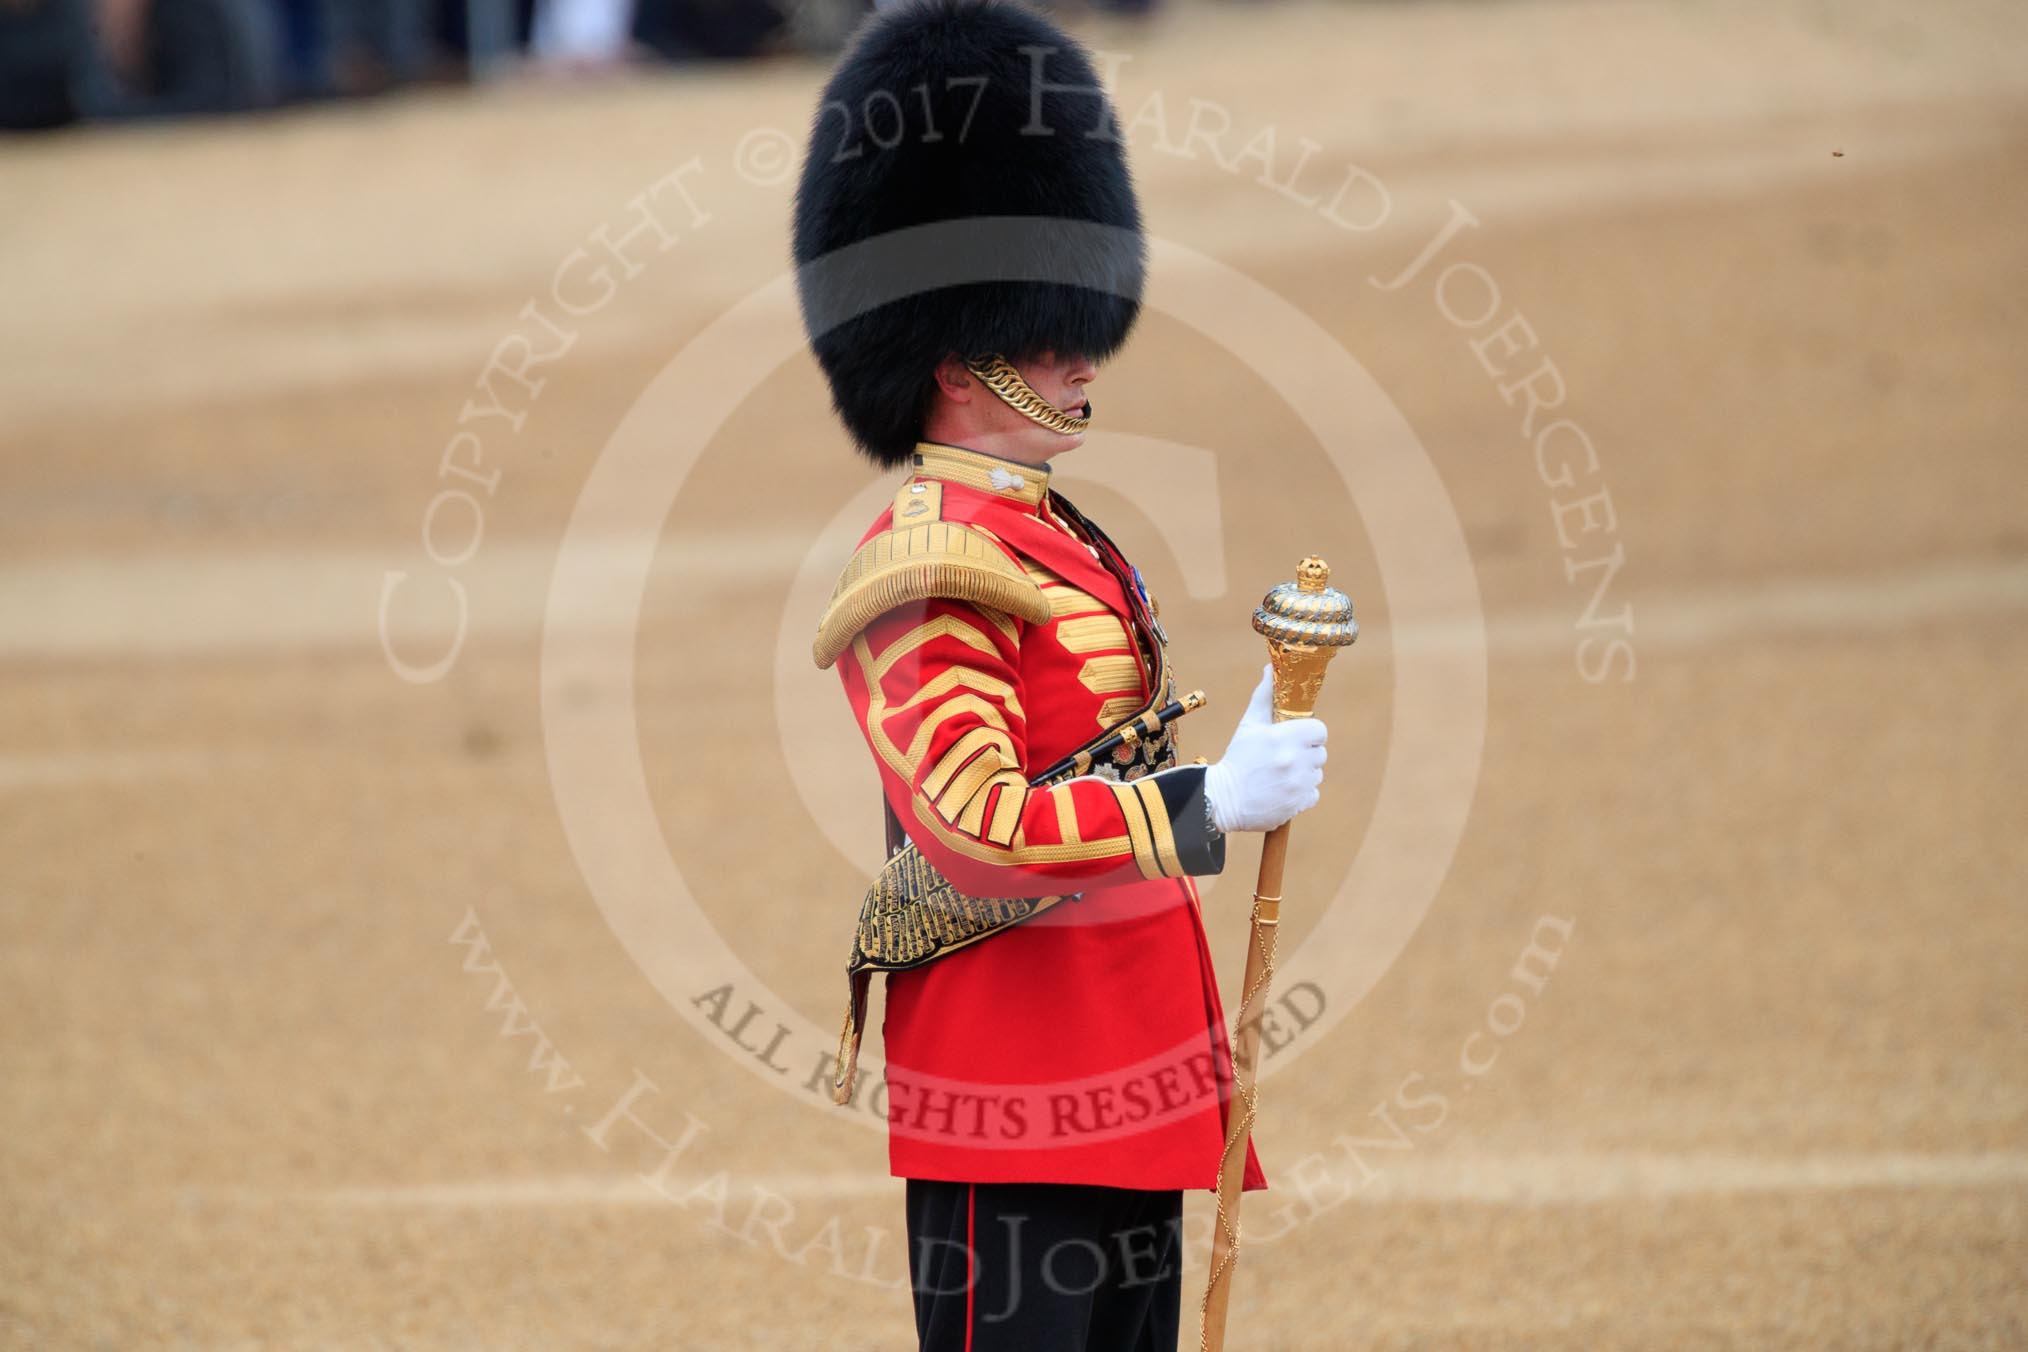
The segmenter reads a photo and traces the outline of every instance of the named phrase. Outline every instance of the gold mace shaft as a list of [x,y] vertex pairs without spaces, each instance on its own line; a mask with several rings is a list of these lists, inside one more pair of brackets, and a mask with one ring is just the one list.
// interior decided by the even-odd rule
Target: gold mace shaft
[[[1233,1040],[1233,1094],[1227,1114],[1225,1142],[1220,1161],[1213,1250],[1201,1315],[1200,1352],[1223,1352],[1228,1302],[1240,1244],[1239,1213],[1248,1143],[1257,1114],[1257,1058],[1260,1018],[1272,983],[1284,871],[1292,822],[1285,822],[1265,834],[1253,898],[1241,1002]],[[1275,721],[1312,715],[1329,659],[1357,637],[1349,600],[1328,588],[1329,569],[1323,560],[1311,555],[1299,565],[1297,582],[1276,587],[1255,613],[1254,628],[1266,635],[1273,672]]]

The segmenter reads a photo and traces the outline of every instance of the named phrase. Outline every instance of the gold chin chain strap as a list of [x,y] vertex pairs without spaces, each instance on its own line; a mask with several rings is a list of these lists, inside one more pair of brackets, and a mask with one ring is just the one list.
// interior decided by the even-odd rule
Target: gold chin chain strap
[[1047,401],[1027,383],[1014,366],[996,353],[986,357],[966,361],[967,368],[1006,404],[1031,420],[1060,434],[1071,435],[1087,431],[1090,417],[1073,417]]

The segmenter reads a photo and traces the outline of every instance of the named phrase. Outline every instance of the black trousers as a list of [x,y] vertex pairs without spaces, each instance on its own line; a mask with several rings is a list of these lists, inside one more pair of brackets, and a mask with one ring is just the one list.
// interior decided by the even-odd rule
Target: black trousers
[[906,1218],[916,1323],[920,1352],[1175,1352],[1178,1338],[1182,1263],[1182,1195],[1180,1190],[1154,1191],[1068,1184],[977,1184],[909,1179],[906,1183]]

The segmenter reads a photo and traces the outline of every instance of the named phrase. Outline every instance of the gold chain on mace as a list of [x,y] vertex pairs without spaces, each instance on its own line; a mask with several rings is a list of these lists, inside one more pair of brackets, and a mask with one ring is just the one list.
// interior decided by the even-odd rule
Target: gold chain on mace
[[[1261,936],[1262,965],[1254,983],[1243,993],[1237,1027],[1243,1028],[1260,992],[1270,984],[1274,971],[1278,917],[1262,918],[1262,902],[1268,903],[1277,914],[1281,897],[1254,897],[1250,927]],[[1209,1294],[1224,1272],[1236,1263],[1240,1245],[1240,1234],[1236,1219],[1228,1215],[1222,1195],[1216,1209],[1216,1228],[1224,1234],[1228,1246],[1206,1281],[1205,1295],[1200,1299],[1200,1352],[1209,1347],[1209,1327],[1203,1316],[1208,1312]],[[1256,1118],[1258,1099],[1256,1073],[1252,1082],[1237,1086],[1242,1110],[1238,1129],[1227,1133],[1216,1174],[1222,1178],[1228,1157],[1236,1145],[1244,1150]],[[1239,1036],[1236,1030],[1231,1040],[1236,1044]]]

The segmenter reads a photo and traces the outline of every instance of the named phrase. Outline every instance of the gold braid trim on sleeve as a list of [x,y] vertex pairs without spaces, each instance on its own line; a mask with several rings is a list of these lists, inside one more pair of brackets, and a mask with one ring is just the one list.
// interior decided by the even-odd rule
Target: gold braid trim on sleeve
[[[919,519],[868,539],[855,553],[842,572],[819,623],[812,654],[818,668],[830,668],[858,634],[881,615],[897,606],[934,597],[970,602],[1038,625],[1052,617],[1047,596],[1021,567],[983,533],[958,522]],[[897,498],[895,521],[910,520],[904,507],[927,507],[917,516],[940,514],[940,495],[914,494],[907,484]]]

